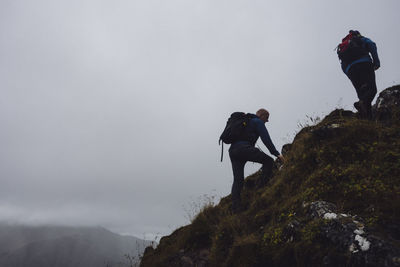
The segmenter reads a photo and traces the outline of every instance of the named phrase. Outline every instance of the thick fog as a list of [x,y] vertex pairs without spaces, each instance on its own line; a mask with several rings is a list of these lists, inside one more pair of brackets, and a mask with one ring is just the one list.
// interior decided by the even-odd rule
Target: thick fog
[[[356,100],[356,93],[349,80],[342,72],[334,49],[350,29],[356,29],[376,42],[382,66],[376,73],[378,92],[400,82],[400,36],[399,1],[308,1],[182,0],[110,1],[88,0],[50,1],[2,0],[0,7],[0,221],[32,224],[101,225],[119,233],[127,233],[146,238],[168,234],[177,227],[186,224],[198,206],[212,198],[216,201],[230,193],[232,174],[226,146],[224,163],[220,163],[219,136],[230,113],[237,111],[255,112],[262,107],[270,111],[270,121],[266,125],[278,151],[286,143],[291,142],[296,132],[312,118],[324,116],[336,107],[354,110],[352,105]],[[256,164],[247,164],[246,175],[261,167]],[[263,143],[258,144],[266,152]]]

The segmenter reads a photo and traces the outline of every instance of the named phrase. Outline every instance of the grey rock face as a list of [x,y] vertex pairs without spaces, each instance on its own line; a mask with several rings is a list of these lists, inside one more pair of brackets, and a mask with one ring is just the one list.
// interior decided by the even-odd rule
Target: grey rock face
[[[372,235],[368,233],[362,219],[357,216],[345,214],[336,214],[337,207],[332,203],[321,201],[317,201],[310,204],[305,204],[304,207],[307,208],[309,213],[312,218],[325,218],[328,222],[320,229],[326,239],[333,243],[338,248],[344,252],[351,253],[351,266],[360,267],[376,267],[374,266],[391,267],[400,266],[400,251],[389,242],[378,237]],[[330,259],[328,255],[324,260],[323,264],[326,266],[333,266],[334,259]]]
[[386,89],[380,93],[376,101],[376,103],[372,108],[373,113],[374,117],[376,120],[385,121],[389,121],[393,116],[393,110],[398,109],[400,108],[400,86],[394,86],[387,89]]

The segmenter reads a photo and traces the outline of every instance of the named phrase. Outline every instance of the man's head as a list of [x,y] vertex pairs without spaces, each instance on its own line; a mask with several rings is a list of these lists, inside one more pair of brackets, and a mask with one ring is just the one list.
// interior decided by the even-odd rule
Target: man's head
[[269,112],[265,109],[259,109],[256,113],[256,114],[264,123],[268,122],[269,118]]
[[349,30],[349,34],[352,34],[352,36],[361,36],[360,32],[356,30]]

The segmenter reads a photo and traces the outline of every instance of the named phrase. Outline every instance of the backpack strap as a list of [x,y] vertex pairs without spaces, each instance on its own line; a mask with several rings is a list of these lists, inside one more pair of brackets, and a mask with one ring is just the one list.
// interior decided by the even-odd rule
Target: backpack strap
[[[221,154],[221,163],[223,160],[223,150],[224,144],[222,141]],[[219,143],[221,146],[221,140],[220,138]]]

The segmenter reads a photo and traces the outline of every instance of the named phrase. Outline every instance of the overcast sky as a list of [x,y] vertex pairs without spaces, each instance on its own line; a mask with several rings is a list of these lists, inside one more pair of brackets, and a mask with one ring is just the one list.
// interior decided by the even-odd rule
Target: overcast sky
[[[334,49],[350,29],[356,29],[376,42],[382,66],[376,73],[378,92],[400,82],[400,21],[399,17],[400,1],[330,1],[204,0],[58,0],[0,0],[0,220],[34,224],[101,225],[119,233],[128,233],[139,237],[169,234],[173,229],[188,223],[188,214],[207,197],[219,198],[230,193],[232,182],[231,168],[226,146],[224,163],[219,163],[220,149],[217,141],[230,113],[237,111],[254,112],[262,106],[270,111],[270,121],[266,125],[278,151],[286,143],[291,142],[301,123],[305,123],[308,117],[324,116],[337,107],[354,110],[351,104],[357,100],[354,88],[342,72]],[[247,164],[246,175],[256,171],[260,166],[256,164]]]

